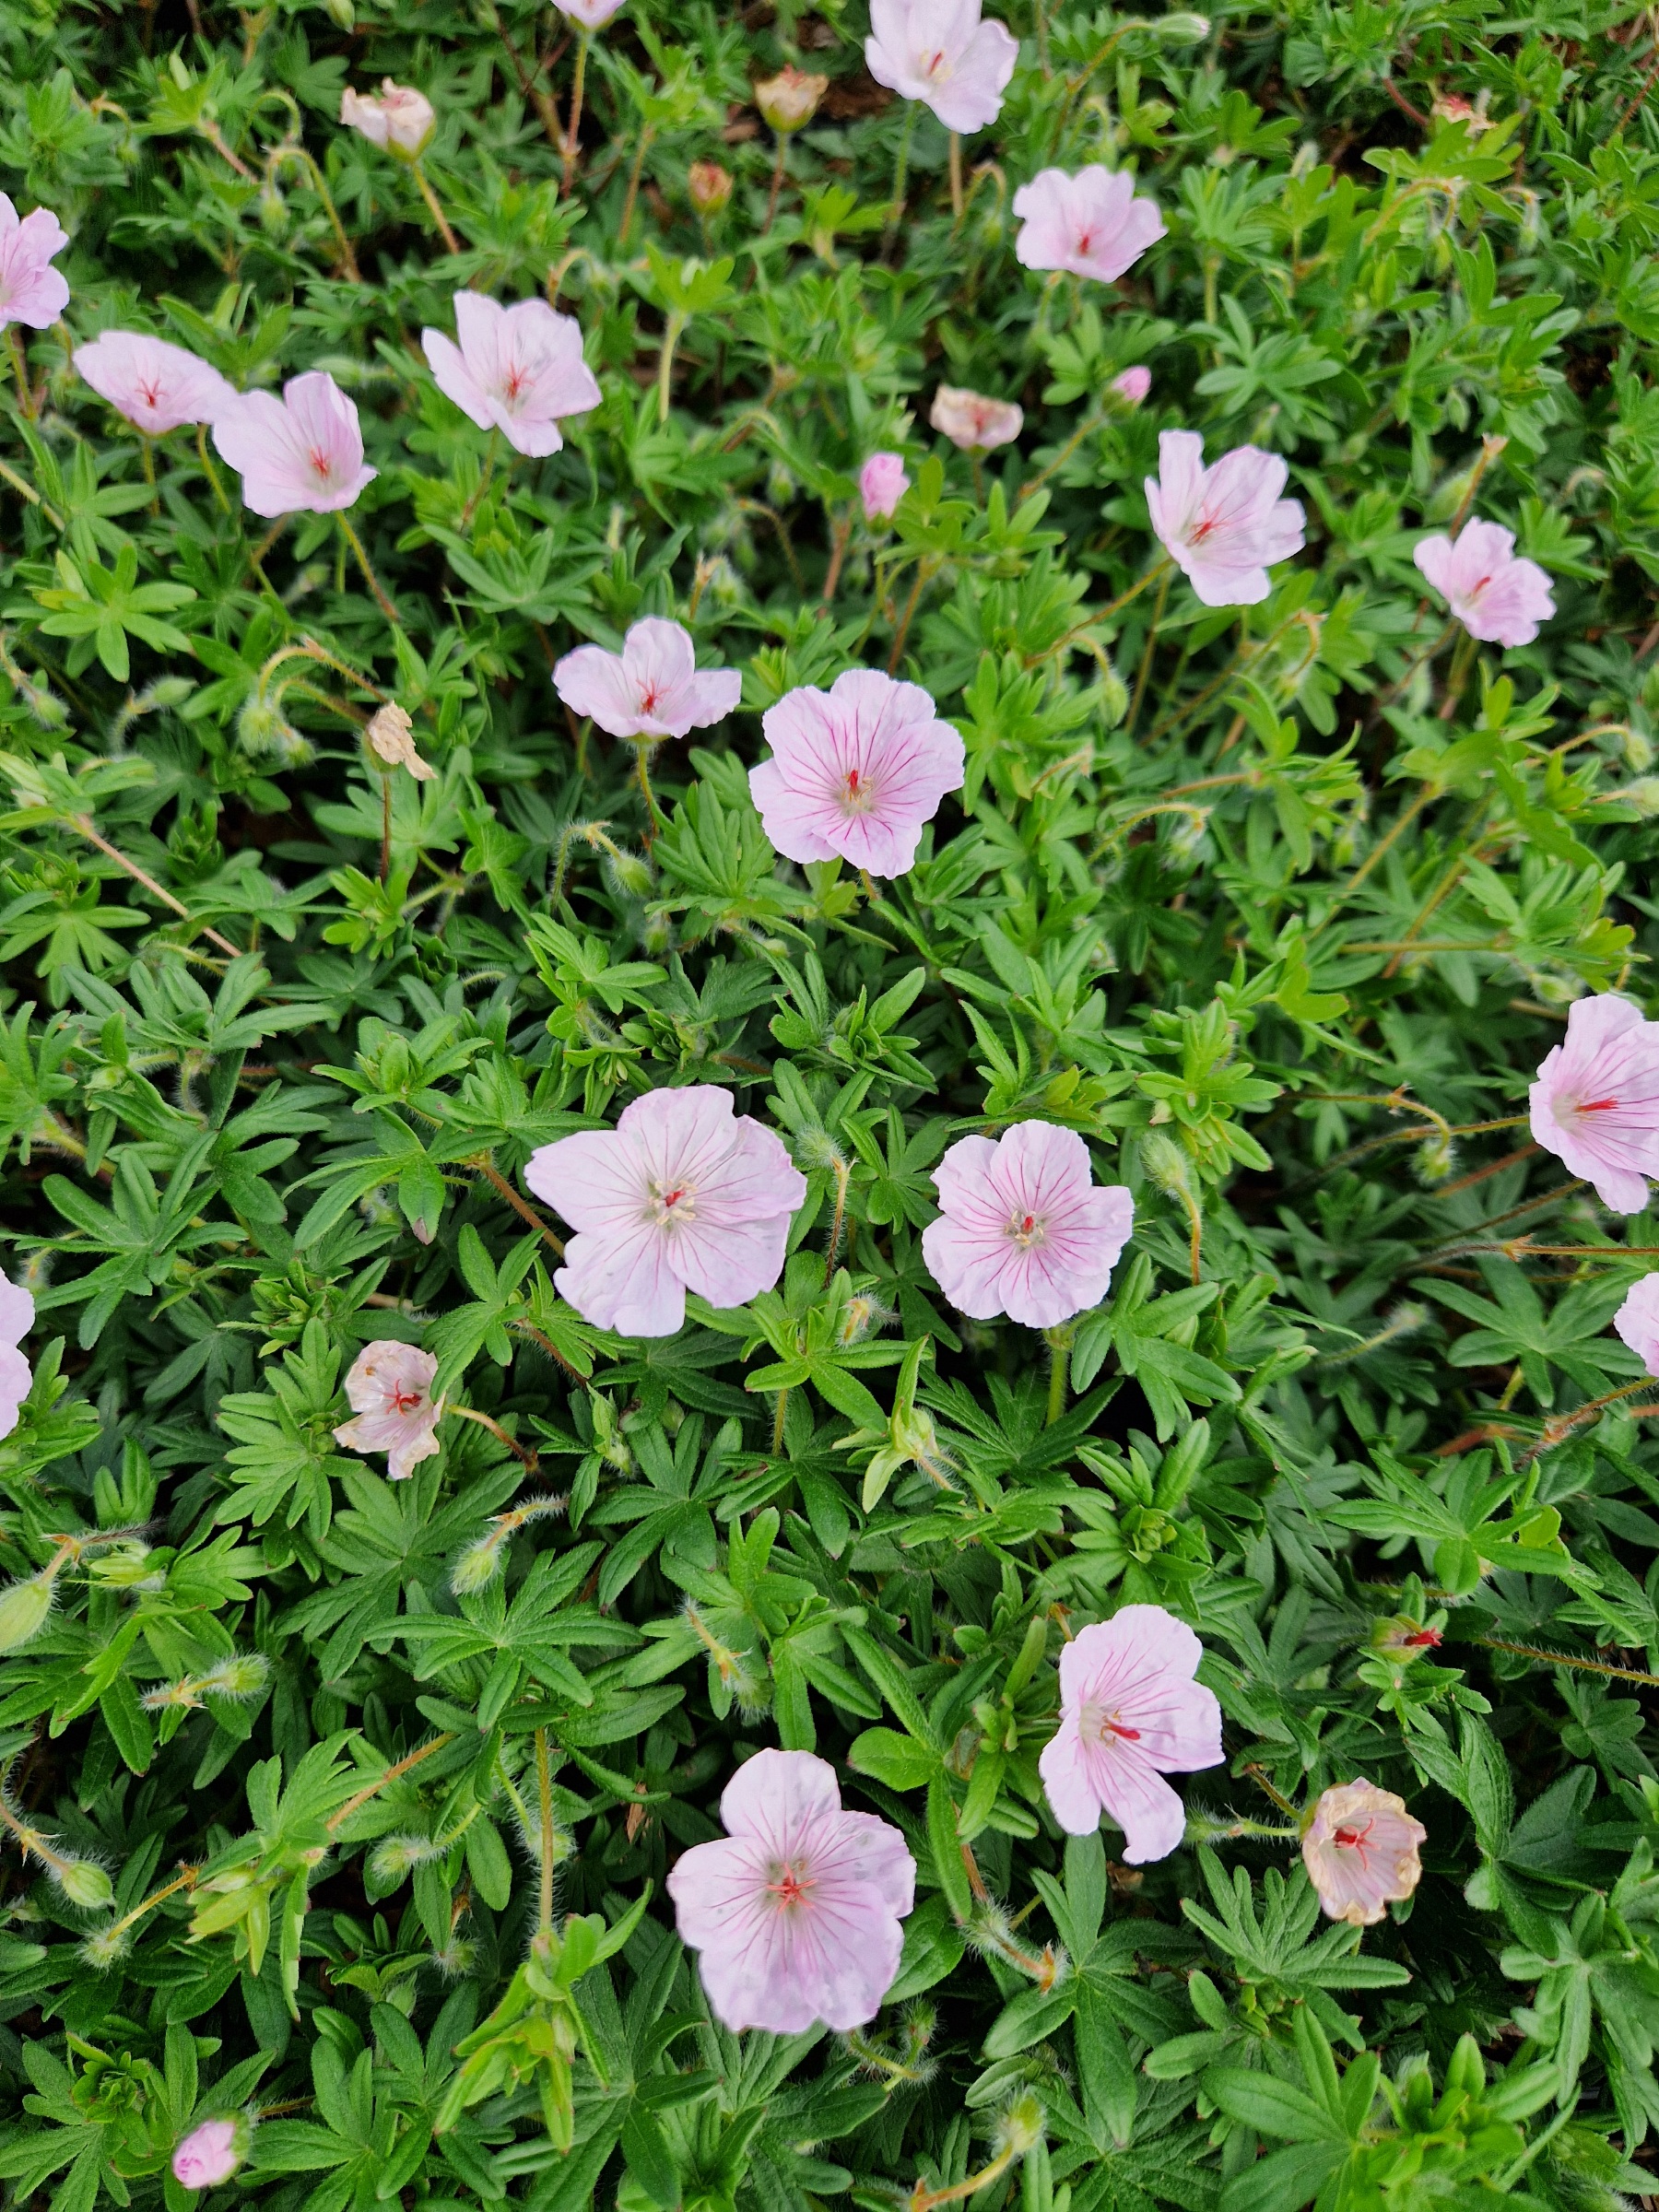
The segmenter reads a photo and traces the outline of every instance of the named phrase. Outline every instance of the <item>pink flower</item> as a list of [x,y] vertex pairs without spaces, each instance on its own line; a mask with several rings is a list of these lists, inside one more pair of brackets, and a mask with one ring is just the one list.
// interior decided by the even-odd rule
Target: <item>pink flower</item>
[[802,864],[839,857],[886,878],[901,876],[913,865],[923,827],[936,812],[945,794],[962,786],[966,753],[959,732],[939,719],[929,693],[877,671],[854,668],[841,675],[829,691],[802,687],[790,691],[763,715],[763,730],[772,756],[749,771],[750,791],[769,838],[779,853]]
[[897,1973],[902,1944],[900,1921],[913,1906],[915,1865],[899,1830],[875,1815],[843,1811],[833,1769],[812,1753],[767,1748],[747,1760],[724,1789],[720,1809],[727,1838],[694,1846],[681,1854],[666,1877],[681,1938],[700,1953],[700,1971],[711,2007],[727,2030],[797,2033],[818,2022],[838,2032],[862,2026],[875,2017]]
[[0,1278],[0,1440],[11,1434],[17,1427],[21,1406],[32,1386],[32,1371],[29,1361],[20,1349],[21,1341],[34,1324],[34,1300],[27,1290],[5,1278]]
[[368,1344],[354,1362],[346,1379],[345,1391],[356,1418],[334,1429],[335,1441],[358,1453],[386,1452],[390,1480],[410,1477],[417,1464],[440,1451],[436,1430],[440,1410],[430,1399],[430,1385],[438,1366],[437,1357],[399,1340],[378,1340]]
[[1124,274],[1166,230],[1159,211],[1151,200],[1135,196],[1132,176],[1095,163],[1072,175],[1057,168],[1045,169],[1013,195],[1013,213],[1022,221],[1014,250],[1021,265],[1033,270],[1055,270],[1110,283]]
[[1613,1318],[1615,1330],[1626,1345],[1639,1356],[1649,1374],[1659,1379],[1659,1273],[1649,1273],[1633,1285]]
[[183,348],[144,334],[112,330],[75,350],[75,366],[90,387],[148,436],[160,436],[186,423],[209,423],[239,394],[218,371]]
[[220,2185],[233,2176],[245,2155],[248,2130],[246,2121],[223,2116],[203,2122],[182,2138],[173,2151],[171,2164],[174,2177],[184,2188],[198,2189]]
[[1439,534],[1420,540],[1414,548],[1413,560],[1431,587],[1447,601],[1452,613],[1475,640],[1513,647],[1532,642],[1541,624],[1556,613],[1550,580],[1536,562],[1513,555],[1514,534],[1494,524],[1472,518],[1453,540]]
[[1203,438],[1190,431],[1164,431],[1159,436],[1159,477],[1144,481],[1154,532],[1191,582],[1201,603],[1212,606],[1255,605],[1268,595],[1268,568],[1302,548],[1304,512],[1300,501],[1279,499],[1288,473],[1285,460],[1250,445],[1232,450],[1209,468],[1203,466]]
[[559,12],[589,32],[603,29],[620,10],[626,0],[556,0]]
[[875,80],[910,100],[923,101],[948,130],[967,135],[994,123],[1018,58],[1018,42],[1001,21],[981,21],[981,0],[870,0],[871,34],[865,44],[865,64]]
[[1610,993],[1577,999],[1569,1009],[1567,1037],[1542,1062],[1528,1099],[1534,1140],[1561,1159],[1571,1172],[1592,1182],[1601,1202],[1618,1213],[1638,1214],[1648,1201],[1647,1177],[1659,1178],[1659,1023],[1648,1021],[1630,1000]]
[[343,92],[340,124],[355,129],[374,146],[409,161],[417,160],[432,135],[437,119],[431,102],[418,90],[400,86],[385,76],[380,96],[361,96],[349,87]]
[[499,428],[517,452],[538,458],[563,447],[559,418],[584,413],[600,404],[601,390],[583,359],[580,325],[536,298],[506,308],[483,294],[466,290],[453,296],[459,346],[434,328],[422,331],[422,347],[439,387],[481,429]]
[[1179,1846],[1184,1831],[1183,1804],[1161,1775],[1212,1767],[1223,1759],[1220,1707],[1213,1693],[1194,1679],[1204,1648],[1192,1630],[1157,1605],[1129,1605],[1106,1623],[1086,1626],[1060,1655],[1061,1717],[1057,1732],[1040,1756],[1039,1766],[1050,1808],[1066,1833],[1094,1833],[1105,1810],[1124,1832],[1124,1861],[1135,1865],[1166,1857]]
[[62,314],[70,299],[70,287],[62,273],[51,265],[53,259],[70,242],[54,214],[40,206],[19,220],[12,199],[0,192],[0,330],[16,322],[37,330],[49,328]]
[[1323,1792],[1300,1840],[1303,1861],[1326,1915],[1359,1928],[1382,1921],[1388,1901],[1408,1898],[1420,1881],[1419,1845],[1426,1840],[1427,1829],[1409,1816],[1402,1799],[1360,1779]]
[[553,682],[559,698],[575,713],[590,717],[606,733],[620,737],[684,737],[691,728],[713,724],[736,709],[741,694],[741,676],[735,670],[697,671],[692,635],[677,622],[648,617],[629,627],[620,655],[589,644],[563,655],[554,669]]
[[868,457],[860,471],[859,488],[866,523],[889,520],[912,480],[904,467],[902,457],[895,453],[878,450]]
[[718,1085],[653,1090],[630,1101],[612,1129],[575,1134],[535,1150],[524,1170],[524,1182],[576,1229],[554,1282],[584,1320],[630,1336],[666,1336],[682,1326],[688,1288],[722,1309],[738,1306],[776,1283],[782,1270],[791,1215],[805,1201],[807,1186],[777,1135],[748,1116],[735,1116],[731,1093]]
[[275,517],[298,512],[328,512],[351,506],[379,472],[365,465],[358,409],[328,373],[312,371],[288,382],[281,401],[266,391],[233,396],[212,423],[213,442],[224,460],[241,475],[243,503],[257,515]]
[[1006,444],[1018,436],[1023,425],[1023,410],[1015,403],[1000,401],[965,389],[939,385],[929,414],[931,425],[964,451],[985,451]]
[[1100,1303],[1134,1224],[1134,1205],[1125,1186],[1094,1186],[1088,1149],[1079,1134],[1037,1119],[1016,1124],[994,1142],[982,1135],[966,1136],[949,1147],[934,1174],[943,1215],[924,1230],[924,1256],[935,1278],[958,1310],[977,1320],[1006,1316],[1033,1328],[1055,1325]]
[[1130,408],[1138,407],[1149,394],[1152,380],[1149,370],[1146,366],[1137,365],[1126,369],[1111,381],[1107,390],[1119,396]]

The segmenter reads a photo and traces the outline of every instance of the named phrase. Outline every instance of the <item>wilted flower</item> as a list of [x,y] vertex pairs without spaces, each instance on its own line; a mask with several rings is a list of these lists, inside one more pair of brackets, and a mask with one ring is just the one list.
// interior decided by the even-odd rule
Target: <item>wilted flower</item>
[[1018,436],[1023,426],[1023,409],[1016,403],[1001,401],[963,389],[941,384],[936,391],[930,413],[930,423],[963,451],[987,451],[1006,444]]
[[1088,1147],[1077,1132],[1038,1120],[1018,1123],[994,1141],[980,1135],[963,1136],[947,1150],[933,1176],[943,1213],[923,1231],[924,1259],[947,1298],[971,1319],[1006,1316],[1033,1328],[1053,1326],[1099,1303],[1107,1291],[1113,1268],[1134,1228],[1134,1204],[1127,1187],[1093,1185]]
[[611,735],[628,738],[682,738],[693,728],[715,724],[735,710],[741,695],[741,676],[735,670],[697,671],[692,635],[678,622],[648,617],[630,626],[619,655],[594,645],[581,646],[560,658],[551,679],[560,699],[574,713],[588,716]]
[[749,771],[750,791],[769,838],[778,852],[801,864],[840,857],[885,878],[904,875],[913,865],[923,826],[935,816],[944,796],[964,782],[965,751],[959,733],[939,718],[929,693],[876,670],[844,671],[828,692],[805,686],[792,690],[764,713],[763,730],[772,756]]
[[682,1853],[666,1877],[682,1940],[700,1952],[700,1973],[713,2013],[734,2033],[752,2027],[782,2034],[799,2033],[818,2022],[842,2033],[873,2019],[896,1975],[902,1946],[901,1920],[913,1906],[915,1865],[899,1830],[877,1816],[843,1811],[833,1768],[811,1753],[768,1748],[745,1762],[722,1794],[721,1817],[728,1835]]
[[1253,605],[1266,597],[1271,587],[1267,568],[1299,551],[1304,543],[1304,512],[1300,502],[1279,498],[1288,474],[1285,459],[1250,445],[1232,450],[1208,469],[1203,465],[1203,438],[1190,431],[1164,431],[1159,437],[1159,477],[1144,479],[1153,530],[1206,606]]
[[437,122],[434,109],[424,94],[413,88],[398,86],[391,77],[385,77],[379,97],[359,95],[350,88],[344,90],[339,119],[342,124],[355,129],[377,147],[410,161],[417,159],[431,138]]
[[1427,1830],[1407,1813],[1403,1799],[1361,1780],[1325,1790],[1317,1800],[1301,1839],[1302,1859],[1327,1916],[1357,1927],[1373,1924],[1383,1918],[1387,1903],[1411,1896],[1420,1878],[1419,1845],[1426,1840]]
[[789,135],[804,127],[811,120],[829,88],[829,77],[801,71],[788,64],[776,76],[756,82],[753,87],[755,102],[764,119],[779,135]]
[[394,1481],[408,1478],[417,1464],[440,1451],[436,1431],[440,1412],[429,1394],[438,1363],[435,1356],[399,1340],[378,1340],[368,1345],[353,1363],[345,1382],[346,1394],[356,1418],[334,1429],[335,1441],[358,1453],[386,1452],[388,1477]]
[[688,191],[692,206],[700,215],[707,216],[723,210],[731,200],[735,181],[731,173],[719,162],[709,159],[699,159],[690,164],[688,175]]
[[864,45],[866,66],[874,79],[909,100],[923,101],[949,131],[971,134],[994,123],[1018,58],[1018,42],[1001,21],[981,21],[981,0],[870,0],[871,31]]
[[1614,1316],[1614,1327],[1624,1343],[1638,1355],[1648,1373],[1659,1379],[1659,1273],[1649,1273],[1638,1280],[1631,1288]]
[[231,2178],[247,2154],[249,2128],[245,2115],[213,2118],[200,2124],[179,2142],[171,2157],[173,2177],[185,2188],[197,2189],[220,2185]]
[[439,388],[481,429],[498,428],[519,453],[540,458],[562,450],[561,418],[585,413],[600,404],[601,389],[583,358],[580,325],[536,298],[504,307],[484,294],[464,289],[453,296],[459,346],[435,328],[422,330],[422,347]]
[[1647,1178],[1659,1177],[1659,1023],[1647,1021],[1634,1003],[1613,993],[1577,999],[1569,1009],[1567,1036],[1542,1062],[1529,1095],[1531,1132],[1535,1141],[1561,1159],[1571,1173],[1591,1182],[1601,1202],[1616,1212],[1634,1215],[1648,1202]]
[[911,481],[900,454],[879,450],[865,460],[859,475],[859,489],[865,520],[870,523],[890,519]]
[[372,715],[364,731],[365,739],[376,759],[388,767],[405,766],[417,781],[433,780],[439,771],[418,754],[414,742],[412,719],[399,704],[388,701]]
[[1169,1856],[1182,1841],[1185,1817],[1182,1800],[1162,1778],[1167,1772],[1202,1770],[1221,1762],[1221,1712],[1215,1695],[1194,1678],[1204,1650],[1194,1631],[1159,1606],[1130,1604],[1106,1623],[1086,1626],[1060,1654],[1061,1718],[1057,1732],[1040,1757],[1039,1767],[1050,1807],[1066,1833],[1084,1835],[1095,1832],[1104,1810],[1124,1832],[1126,1863],[1141,1865]]
[[220,373],[185,349],[146,334],[112,330],[75,350],[75,367],[91,388],[145,433],[159,437],[183,424],[209,423],[238,394]]
[[1514,554],[1514,535],[1498,524],[1474,518],[1465,524],[1454,540],[1439,534],[1420,540],[1414,548],[1413,560],[1430,586],[1446,600],[1453,614],[1475,640],[1513,647],[1529,643],[1537,636],[1539,625],[1556,613],[1550,579],[1537,563]]
[[37,330],[49,328],[63,313],[70,299],[70,287],[62,273],[50,265],[70,241],[54,214],[39,206],[20,221],[11,198],[0,192],[0,329],[16,323]]
[[1118,397],[1130,408],[1138,407],[1149,394],[1152,380],[1149,369],[1141,364],[1124,370],[1109,382],[1108,391]]
[[1135,194],[1134,180],[1127,172],[1092,164],[1073,175],[1056,168],[1045,169],[1014,194],[1013,212],[1022,222],[1015,242],[1016,258],[1028,269],[1062,271],[1110,283],[1125,273],[1151,245],[1166,234],[1160,214],[1151,200]]
[[350,507],[379,472],[365,465],[358,408],[326,371],[309,371],[288,382],[280,400],[267,391],[232,396],[212,422],[213,443],[223,458],[241,475],[243,502],[254,512],[271,518],[299,512],[328,512]]
[[719,1307],[738,1306],[776,1283],[782,1270],[791,1214],[806,1200],[806,1184],[777,1135],[749,1116],[735,1116],[731,1092],[713,1084],[646,1092],[625,1107],[614,1129],[578,1133],[535,1149],[524,1171],[526,1184],[576,1229],[554,1280],[560,1293],[589,1323],[632,1336],[670,1336],[683,1324],[688,1288]]

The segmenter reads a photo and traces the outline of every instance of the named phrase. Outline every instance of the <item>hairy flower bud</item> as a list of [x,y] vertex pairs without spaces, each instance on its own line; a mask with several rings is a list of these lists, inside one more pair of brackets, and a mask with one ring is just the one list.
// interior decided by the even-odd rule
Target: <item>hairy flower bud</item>
[[53,1576],[43,1572],[23,1581],[12,1583],[0,1592],[0,1653],[13,1651],[30,1641],[43,1628],[53,1606]]
[[48,1864],[48,1870],[53,1882],[68,1901],[84,1909],[95,1909],[113,1902],[113,1886],[106,1870],[92,1860],[65,1857]]
[[776,76],[755,83],[753,89],[756,103],[768,124],[780,136],[791,134],[809,124],[829,88],[828,76],[803,72],[789,64]]

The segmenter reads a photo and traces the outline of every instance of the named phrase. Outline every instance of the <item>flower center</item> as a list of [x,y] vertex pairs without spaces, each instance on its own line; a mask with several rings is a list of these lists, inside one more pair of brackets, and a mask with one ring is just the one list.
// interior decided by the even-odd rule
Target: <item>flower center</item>
[[645,715],[652,715],[655,713],[663,687],[654,679],[641,686],[639,703],[639,712]]
[[515,402],[520,396],[529,380],[527,371],[515,363],[508,371],[503,382],[503,396],[509,402]]
[[1127,1742],[1140,1742],[1142,1732],[1122,1722],[1116,1712],[1107,1712],[1094,1706],[1086,1706],[1080,1719],[1080,1733],[1086,1738],[1091,1737],[1105,1746],[1114,1738]]
[[855,766],[847,771],[843,784],[842,803],[844,810],[850,813],[866,813],[875,806],[876,794],[872,780]]
[[1077,252],[1081,255],[1086,255],[1089,253],[1092,242],[1092,232],[1087,228],[1079,232],[1077,239]]
[[695,1189],[688,1182],[681,1181],[669,1182],[652,1182],[648,1186],[651,1217],[659,1228],[666,1230],[695,1220]]
[[1617,1098],[1607,1098],[1591,1101],[1574,1101],[1571,1111],[1580,1113],[1589,1113],[1605,1112],[1616,1109],[1619,1102]]
[[1358,1827],[1340,1827],[1334,1832],[1333,1842],[1339,1849],[1358,1851],[1363,1866],[1366,1863],[1368,1843],[1372,1823],[1369,1819]]
[[312,448],[309,456],[310,464],[321,481],[327,483],[331,476],[332,466],[329,457],[319,450]]
[[798,1910],[807,1903],[814,1885],[811,1876],[786,1863],[775,1866],[772,1871],[773,1877],[767,1885],[767,1893],[776,1900],[779,1907],[783,1910]]
[[925,59],[920,74],[930,83],[936,83],[952,73],[947,51],[940,49]]
[[387,1393],[387,1410],[401,1416],[409,1414],[418,1408],[422,1402],[423,1394],[419,1390],[410,1391],[401,1386],[394,1386]]
[[1188,543],[1194,545],[1201,544],[1218,527],[1215,518],[1206,516],[1198,520],[1188,533]]
[[1006,1232],[1009,1239],[1022,1249],[1029,1249],[1042,1244],[1046,1240],[1046,1227],[1044,1218],[1030,1212],[1014,1214],[1008,1220]]

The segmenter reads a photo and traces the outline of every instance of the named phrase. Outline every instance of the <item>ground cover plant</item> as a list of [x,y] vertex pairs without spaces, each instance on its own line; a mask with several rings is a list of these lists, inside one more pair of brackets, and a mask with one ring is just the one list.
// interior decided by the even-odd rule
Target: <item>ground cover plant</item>
[[1129,15],[1076,0],[0,0],[0,2178],[18,2206],[463,2206],[1241,2212],[1514,2205],[1603,2212],[1647,2194],[1659,2141],[1659,1774],[1650,1715],[1659,1679],[1659,996],[1650,864],[1659,849],[1659,32],[1648,9],[1444,0]]

